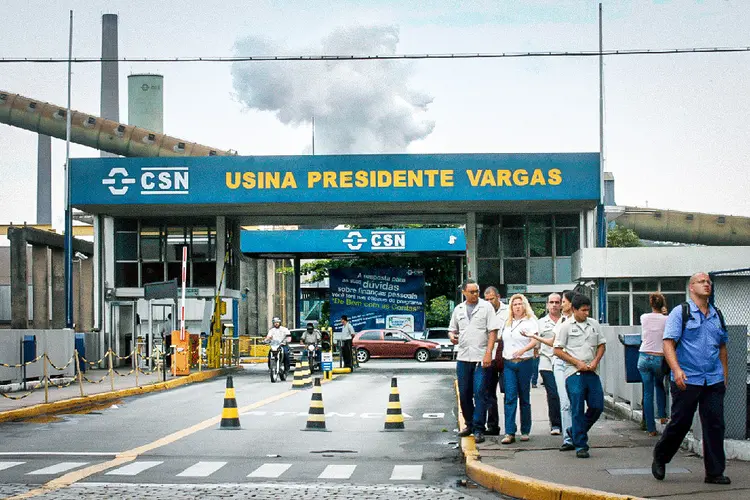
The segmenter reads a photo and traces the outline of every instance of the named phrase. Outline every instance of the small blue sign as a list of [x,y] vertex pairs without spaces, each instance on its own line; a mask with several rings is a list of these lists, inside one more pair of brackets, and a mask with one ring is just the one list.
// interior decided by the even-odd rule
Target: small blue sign
[[320,230],[242,231],[240,237],[240,249],[244,254],[300,254],[363,253],[448,252],[463,253],[466,249],[464,230],[460,228],[414,228],[416,229],[350,230]]

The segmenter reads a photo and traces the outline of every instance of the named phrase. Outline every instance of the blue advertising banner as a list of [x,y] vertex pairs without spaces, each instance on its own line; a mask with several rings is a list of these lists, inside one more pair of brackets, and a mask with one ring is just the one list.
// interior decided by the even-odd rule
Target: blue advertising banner
[[293,253],[298,254],[363,253],[416,252],[450,252],[463,253],[466,249],[464,230],[460,228],[414,228],[416,229],[370,230],[363,229],[351,230],[282,230],[276,231],[242,230],[240,237],[240,249],[245,254]]
[[350,269],[331,269],[330,274],[330,318],[336,332],[341,330],[340,316],[346,315],[357,333],[364,329],[387,328],[399,329],[408,333],[424,330],[424,305],[425,299],[424,288],[425,284],[423,270],[394,268],[380,269],[348,268]]
[[370,155],[177,157],[173,158],[92,158],[71,160],[71,203],[75,207],[116,205],[205,204],[209,205],[344,202],[400,202],[578,200],[599,200],[599,153],[528,154],[439,154],[417,155],[404,154]]

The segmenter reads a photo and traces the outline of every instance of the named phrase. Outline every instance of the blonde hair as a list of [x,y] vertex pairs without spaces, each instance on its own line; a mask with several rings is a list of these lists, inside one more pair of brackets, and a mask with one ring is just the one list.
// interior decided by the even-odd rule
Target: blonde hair
[[514,318],[513,313],[512,306],[515,299],[520,299],[524,305],[526,319],[536,319],[536,316],[533,311],[528,300],[524,295],[519,293],[520,294],[515,294],[510,298],[508,302],[509,306],[509,312],[508,317],[506,321],[506,326],[510,326]]

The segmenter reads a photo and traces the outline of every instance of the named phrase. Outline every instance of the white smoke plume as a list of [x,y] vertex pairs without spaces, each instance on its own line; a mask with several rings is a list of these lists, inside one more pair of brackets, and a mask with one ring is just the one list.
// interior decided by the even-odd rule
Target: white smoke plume
[[[360,61],[252,62],[234,63],[232,69],[233,83],[238,99],[250,109],[274,112],[282,123],[290,125],[306,124],[315,118],[316,153],[329,154],[403,152],[412,141],[425,138],[433,131],[435,123],[424,116],[432,98],[429,94],[411,89],[408,84],[414,64],[406,61],[384,61]],[[301,55],[320,54],[329,55],[362,55],[395,54],[399,38],[399,29],[393,26],[357,27],[335,30],[321,41],[321,47],[314,49],[291,49],[266,40],[250,37],[237,41],[235,48],[237,55],[275,55],[288,54]]]

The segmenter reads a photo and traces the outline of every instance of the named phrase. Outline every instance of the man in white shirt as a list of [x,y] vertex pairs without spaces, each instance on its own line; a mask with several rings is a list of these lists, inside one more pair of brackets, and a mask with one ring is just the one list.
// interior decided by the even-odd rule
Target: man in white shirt
[[341,355],[343,361],[344,367],[352,368],[353,364],[352,353],[352,341],[356,333],[347,316],[342,314],[341,318],[342,328],[341,332],[334,332],[334,340],[339,342]]
[[462,294],[466,300],[454,308],[449,327],[449,335],[452,343],[457,346],[457,375],[462,413],[467,427],[458,433],[461,438],[474,434],[475,442],[480,443],[485,441],[484,435],[486,415],[486,388],[485,383],[492,360],[492,355],[497,332],[501,325],[493,306],[489,303],[479,298],[479,285],[473,280],[468,280],[462,284]]
[[604,354],[606,341],[598,322],[588,317],[591,309],[591,301],[586,295],[576,294],[572,300],[573,318],[563,323],[555,339],[554,346],[554,354],[567,363],[565,367],[566,387],[571,404],[572,418],[572,427],[570,431],[578,458],[589,458],[588,432],[604,410],[604,397],[601,382],[597,372],[600,361]]
[[[270,328],[266,337],[266,341],[276,340],[281,342],[284,358],[284,363],[285,369],[288,373],[290,366],[289,351],[287,343],[287,337],[290,336],[290,332],[286,327],[282,326],[280,318],[274,317],[272,321],[273,325],[271,329]],[[270,359],[270,351],[269,353],[269,361]]]
[[[486,435],[498,436],[500,434],[498,400],[497,395],[498,384],[502,385],[502,363],[498,362],[498,358],[502,361],[502,356],[497,354],[498,349],[501,349],[501,342],[497,340],[494,347],[493,358],[493,362],[488,371],[488,376],[486,380],[487,412],[487,426]],[[488,286],[484,292],[484,299],[492,305],[502,324],[507,320],[508,310],[508,306],[500,300],[500,293],[497,288],[493,286]]]
[[539,333],[534,338],[540,342],[539,355],[539,370],[546,392],[551,435],[561,435],[561,423],[560,400],[558,393],[553,371],[554,356],[553,343],[555,336],[554,330],[556,323],[561,319],[561,296],[556,293],[548,295],[547,306],[548,314],[539,320]]

